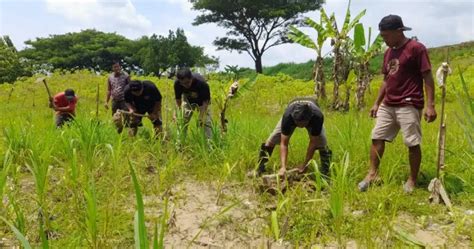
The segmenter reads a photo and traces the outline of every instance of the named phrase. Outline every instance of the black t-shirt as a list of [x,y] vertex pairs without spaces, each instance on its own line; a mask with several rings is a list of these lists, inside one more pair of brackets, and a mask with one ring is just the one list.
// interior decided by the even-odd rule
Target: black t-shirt
[[143,81],[143,91],[141,95],[137,96],[133,95],[129,85],[127,85],[124,91],[124,97],[126,102],[134,106],[137,110],[139,112],[143,113],[152,111],[154,107],[157,102],[161,102],[162,98],[160,92],[152,81]]
[[281,129],[283,135],[290,136],[294,131],[297,126],[294,120],[291,115],[298,105],[308,105],[311,111],[308,115],[309,122],[307,126],[305,127],[309,132],[311,136],[319,136],[323,127],[324,117],[321,111],[317,105],[315,100],[310,98],[299,98],[291,101],[287,107],[283,115],[282,120]]
[[199,74],[193,73],[193,77],[191,87],[187,89],[180,84],[177,79],[174,84],[175,98],[177,99],[181,99],[183,94],[184,94],[190,104],[196,104],[200,106],[202,105],[204,101],[210,101],[211,96],[210,95],[210,89],[204,78]]

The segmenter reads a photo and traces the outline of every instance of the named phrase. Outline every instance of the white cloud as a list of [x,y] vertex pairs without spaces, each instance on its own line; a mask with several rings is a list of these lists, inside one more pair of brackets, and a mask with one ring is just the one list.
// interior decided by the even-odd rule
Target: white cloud
[[151,21],[142,15],[139,14],[130,0],[47,0],[46,1],[48,11],[62,16],[71,22],[84,27],[91,27],[111,31],[120,31],[124,30],[138,32],[147,32],[151,29],[152,25]]
[[179,5],[181,9],[184,13],[188,13],[188,14],[192,12],[192,3],[188,0],[159,0],[159,2],[162,2],[175,5]]

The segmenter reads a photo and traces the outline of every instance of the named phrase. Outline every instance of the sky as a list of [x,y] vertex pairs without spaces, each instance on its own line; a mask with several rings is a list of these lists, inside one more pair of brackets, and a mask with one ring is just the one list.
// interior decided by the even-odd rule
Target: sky
[[[115,32],[131,39],[136,39],[144,35],[158,34],[167,35],[169,30],[183,28],[190,44],[204,47],[206,54],[213,55],[220,58],[221,68],[227,65],[237,65],[241,67],[255,67],[252,59],[245,53],[240,54],[236,52],[222,51],[217,51],[212,43],[215,38],[225,36],[226,30],[214,24],[207,24],[193,27],[192,22],[199,12],[192,10],[192,6],[188,0],[8,0],[0,0],[0,35],[9,35],[17,48],[21,49],[25,47],[24,41],[41,37],[47,37],[51,34],[61,34],[93,28],[105,32]],[[376,29],[381,18],[389,14],[396,14],[401,16],[405,25],[414,29],[405,33],[408,37],[415,36],[428,47],[432,47],[452,44],[474,40],[474,0],[352,0],[351,7],[351,12],[353,16],[366,8],[366,14],[361,20],[365,27],[371,27]],[[264,54],[263,61],[264,66],[269,66],[284,62],[305,62],[316,57],[314,52],[297,44],[286,44],[279,46],[273,47]],[[323,6],[327,13],[335,13],[338,23],[342,23],[347,6],[348,0],[327,0]],[[319,10],[304,15],[319,21]],[[303,30],[315,38],[317,34],[308,28]],[[324,51],[329,51],[329,44],[325,45]]]

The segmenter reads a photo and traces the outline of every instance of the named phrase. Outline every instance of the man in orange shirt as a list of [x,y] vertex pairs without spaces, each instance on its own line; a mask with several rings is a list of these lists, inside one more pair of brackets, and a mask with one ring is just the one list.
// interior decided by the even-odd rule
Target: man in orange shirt
[[75,115],[75,111],[77,100],[77,98],[73,89],[67,89],[63,92],[60,92],[50,99],[50,107],[56,111],[56,127],[60,128],[67,122],[73,120]]

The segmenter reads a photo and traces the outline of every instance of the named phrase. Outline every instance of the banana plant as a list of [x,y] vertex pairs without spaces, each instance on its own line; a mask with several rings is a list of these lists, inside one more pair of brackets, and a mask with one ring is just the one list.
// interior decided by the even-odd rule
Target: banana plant
[[354,68],[357,76],[356,99],[356,104],[358,109],[362,109],[365,105],[364,96],[369,84],[372,77],[369,70],[370,60],[376,56],[381,52],[383,44],[383,40],[379,34],[371,44],[371,36],[372,30],[369,26],[368,32],[368,36],[366,40],[363,24],[357,23],[354,29],[354,33],[352,53],[354,56],[355,60]]
[[323,19],[323,12],[321,12],[320,22],[318,23],[310,18],[306,18],[304,23],[306,27],[311,27],[317,32],[317,36],[316,41],[312,40],[309,35],[306,34],[294,26],[290,26],[289,29],[288,38],[294,42],[299,44],[305,47],[315,50],[317,55],[313,70],[313,79],[315,83],[315,87],[314,91],[317,99],[326,99],[327,97],[325,87],[325,80],[323,67],[323,63],[322,48],[327,39],[328,39],[329,35],[324,26]]
[[339,87],[347,81],[352,64],[352,55],[351,51],[352,41],[349,36],[349,34],[359,22],[361,18],[366,14],[366,10],[364,10],[359,13],[351,20],[351,16],[350,7],[351,1],[349,1],[346,12],[344,22],[341,29],[338,28],[334,13],[332,13],[329,17],[322,8],[321,13],[322,20],[325,25],[326,32],[331,40],[332,50],[334,59],[333,64],[333,70],[332,74],[334,82],[333,95],[333,101],[332,105],[333,109],[340,109],[344,104],[340,101],[339,92]]

